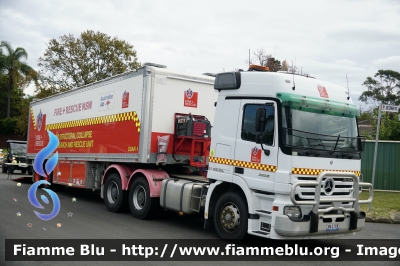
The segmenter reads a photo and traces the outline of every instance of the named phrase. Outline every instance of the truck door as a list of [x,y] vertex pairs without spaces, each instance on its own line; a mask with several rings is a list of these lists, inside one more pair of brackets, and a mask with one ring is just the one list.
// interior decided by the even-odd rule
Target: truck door
[[[266,191],[274,191],[275,174],[277,167],[278,143],[277,132],[277,107],[275,101],[263,100],[242,99],[236,138],[235,152],[234,156],[235,161],[233,174],[244,179],[250,189]],[[260,139],[262,138],[262,143],[256,143],[256,137],[260,132],[256,132],[256,117],[258,108],[264,108],[266,115],[265,127],[261,130],[263,135]]]

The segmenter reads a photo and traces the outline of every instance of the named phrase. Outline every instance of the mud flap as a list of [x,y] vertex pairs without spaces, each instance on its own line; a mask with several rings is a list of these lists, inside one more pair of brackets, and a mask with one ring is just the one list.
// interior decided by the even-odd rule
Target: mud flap
[[350,212],[350,221],[349,230],[353,230],[357,229],[358,215],[356,212]]
[[310,218],[310,228],[309,233],[314,233],[318,232],[318,227],[319,219],[318,214],[313,213],[313,212],[312,210],[309,214]]

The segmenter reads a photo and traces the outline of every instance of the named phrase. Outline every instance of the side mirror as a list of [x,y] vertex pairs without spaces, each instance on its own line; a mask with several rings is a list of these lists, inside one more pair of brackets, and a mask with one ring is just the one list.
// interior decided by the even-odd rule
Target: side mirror
[[257,144],[261,144],[261,147],[264,152],[265,155],[268,156],[270,155],[270,150],[264,148],[263,145],[263,141],[265,137],[265,133],[261,132],[259,133],[258,134],[257,132],[255,141]]
[[256,113],[255,130],[257,132],[263,132],[265,128],[266,116],[266,109],[264,108],[257,108]]
[[261,144],[263,141],[264,137],[264,133],[260,132],[261,133],[257,133],[256,136],[255,142],[258,144]]

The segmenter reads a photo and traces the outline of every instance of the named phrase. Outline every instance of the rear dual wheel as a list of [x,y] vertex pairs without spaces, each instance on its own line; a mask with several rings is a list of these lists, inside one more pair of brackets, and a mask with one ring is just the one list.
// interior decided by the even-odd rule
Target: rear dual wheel
[[149,185],[147,181],[148,180],[141,176],[134,179],[129,191],[129,207],[132,214],[135,218],[142,219],[146,219],[150,218],[154,216],[159,206],[158,198],[150,198],[150,192]]
[[122,191],[122,183],[120,178],[118,174],[114,173],[111,173],[107,178],[105,185],[104,198],[104,202],[107,209],[111,212],[119,212],[124,210],[126,206],[126,191]]

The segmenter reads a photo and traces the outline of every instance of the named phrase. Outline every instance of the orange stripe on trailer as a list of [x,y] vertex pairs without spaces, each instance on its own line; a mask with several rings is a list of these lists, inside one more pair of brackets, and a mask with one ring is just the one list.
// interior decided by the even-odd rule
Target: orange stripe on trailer
[[251,169],[264,170],[262,171],[276,172],[277,168],[277,166],[263,164],[251,162],[243,161],[236,160],[223,158],[215,157],[209,157],[209,162],[213,163],[224,164],[229,165],[242,167]]
[[357,175],[358,176],[360,176],[360,171],[348,170],[335,170],[319,169],[301,168],[292,168],[292,174],[312,175],[318,175],[322,172],[326,171],[337,172],[351,172]]

